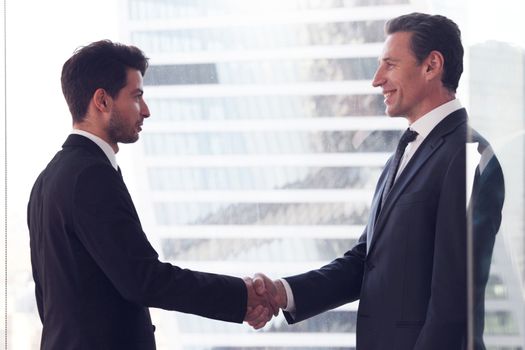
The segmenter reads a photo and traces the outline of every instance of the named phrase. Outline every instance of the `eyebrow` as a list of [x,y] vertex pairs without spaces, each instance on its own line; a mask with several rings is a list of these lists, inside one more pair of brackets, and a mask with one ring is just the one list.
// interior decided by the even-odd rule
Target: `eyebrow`
[[382,58],[379,58],[378,61],[383,62],[389,61],[392,62],[399,62],[399,59],[397,59],[390,57],[386,57]]

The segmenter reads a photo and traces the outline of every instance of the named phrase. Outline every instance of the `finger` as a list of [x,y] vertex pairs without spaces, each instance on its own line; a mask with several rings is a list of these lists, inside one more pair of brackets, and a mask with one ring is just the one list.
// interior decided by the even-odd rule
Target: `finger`
[[246,315],[245,319],[250,325],[258,323],[262,321],[267,321],[271,318],[270,311],[267,307],[260,305],[259,305],[252,311]]
[[253,283],[254,289],[258,295],[263,295],[266,291],[265,284],[262,278],[258,277],[256,277],[253,279]]
[[272,312],[273,316],[278,316],[278,315],[280,311],[280,309],[276,303],[270,303],[269,305],[271,309],[270,311]]
[[252,322],[248,324],[253,328],[257,330],[264,327],[267,323],[269,321],[263,320],[259,322]]
[[271,319],[271,315],[269,310],[266,308],[262,308],[261,312],[257,314],[254,313],[255,317],[251,318],[249,322],[248,323],[252,326],[257,325],[261,323],[265,323],[269,321]]
[[278,300],[278,296],[273,295],[269,294],[266,299],[267,307],[269,307],[271,313],[275,316],[279,315],[280,307]]
[[266,322],[262,322],[255,325],[250,325],[256,330],[263,328],[266,324],[268,322],[264,321]]
[[265,309],[262,305],[259,305],[254,308],[250,307],[249,307],[244,320],[248,322],[248,323],[253,322],[258,319],[259,319],[261,314],[263,313]]
[[271,318],[271,315],[268,309],[265,309],[264,313],[260,316],[262,317],[257,320],[259,322],[253,322],[253,323],[252,327],[257,330],[258,329],[263,328]]

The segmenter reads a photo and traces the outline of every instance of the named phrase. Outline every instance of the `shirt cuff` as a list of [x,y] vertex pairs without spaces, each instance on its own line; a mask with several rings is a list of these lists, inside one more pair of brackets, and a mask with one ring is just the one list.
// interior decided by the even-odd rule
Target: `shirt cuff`
[[287,299],[287,307],[282,310],[288,312],[293,315],[292,316],[295,314],[296,308],[293,293],[291,288],[288,282],[284,279],[280,279],[284,287],[286,293]]

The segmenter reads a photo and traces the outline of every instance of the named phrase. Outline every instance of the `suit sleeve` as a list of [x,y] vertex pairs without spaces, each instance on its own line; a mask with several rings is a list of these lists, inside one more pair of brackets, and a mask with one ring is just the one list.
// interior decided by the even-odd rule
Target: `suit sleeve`
[[[42,287],[40,283],[40,280],[37,268],[32,262],[32,273],[33,279],[35,283],[35,295],[37,306],[38,311],[41,322],[44,323],[45,319],[43,304],[43,300]],[[30,230],[31,224],[31,218],[29,208],[30,210],[30,202],[27,208],[27,226]],[[36,254],[36,250],[32,248],[30,252],[31,256],[31,261],[37,261]],[[30,246],[35,243],[31,241],[35,239],[31,237],[30,242]],[[32,194],[35,190],[33,187]]]
[[363,275],[364,267],[363,267],[366,254],[366,229],[355,246],[341,257],[318,269],[301,274],[285,278],[290,285],[293,292],[296,308],[293,318],[290,313],[285,312],[285,318],[289,324],[293,324],[342,305],[359,299]]
[[442,182],[436,216],[433,266],[431,284],[431,293],[425,321],[414,348],[418,350],[437,349],[458,349],[465,342],[467,311],[467,230],[466,199],[465,148],[461,146],[450,162]]
[[156,252],[147,240],[126,187],[118,174],[111,166],[97,165],[86,168],[79,176],[75,185],[72,208],[75,233],[103,272],[123,297],[132,302],[149,307],[155,307],[189,313],[220,320],[242,323],[246,311],[247,293],[245,285],[242,279],[229,276],[192,271],[160,262]]
[[[344,254],[343,256],[316,270],[285,278],[289,284],[293,292],[296,309],[293,316],[289,313],[284,313],[286,319],[289,324],[296,323],[347,303],[355,301],[360,298],[362,284],[367,250],[367,227],[365,226],[364,230],[355,246]],[[374,198],[376,198],[380,190],[380,186],[388,172],[383,171],[379,179],[375,189]],[[388,164],[389,160],[385,169],[388,169]]]

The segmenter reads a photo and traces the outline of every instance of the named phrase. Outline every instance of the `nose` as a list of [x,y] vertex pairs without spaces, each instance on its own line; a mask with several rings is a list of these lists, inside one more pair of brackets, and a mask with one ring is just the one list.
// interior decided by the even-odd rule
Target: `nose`
[[379,87],[385,84],[385,79],[382,71],[381,66],[379,66],[376,71],[373,78],[372,85],[374,87]]
[[149,108],[144,100],[142,100],[141,109],[141,111],[140,112],[143,118],[147,118],[150,117],[150,112]]

